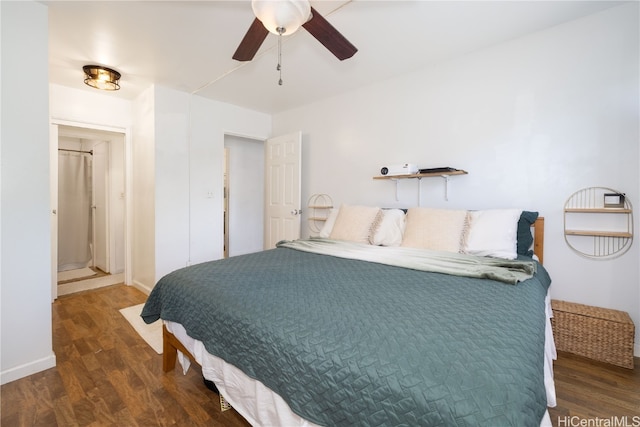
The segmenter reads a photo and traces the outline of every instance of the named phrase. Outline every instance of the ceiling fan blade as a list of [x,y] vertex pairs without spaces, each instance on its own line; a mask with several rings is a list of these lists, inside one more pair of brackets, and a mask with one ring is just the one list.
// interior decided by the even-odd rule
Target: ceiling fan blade
[[323,17],[311,6],[312,18],[302,26],[340,60],[344,60],[350,58],[357,52],[357,48],[352,44],[340,33]]
[[240,61],[248,61],[252,60],[268,34],[268,31],[259,19],[255,18],[253,22],[245,35],[233,56],[233,59]]

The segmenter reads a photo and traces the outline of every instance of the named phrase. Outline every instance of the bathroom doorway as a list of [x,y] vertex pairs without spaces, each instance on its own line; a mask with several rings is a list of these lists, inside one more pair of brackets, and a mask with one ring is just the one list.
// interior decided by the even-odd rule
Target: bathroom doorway
[[116,132],[64,125],[54,125],[57,129],[57,167],[52,167],[52,181],[57,178],[57,185],[52,182],[52,192],[57,190],[53,212],[56,217],[51,224],[57,228],[51,237],[57,240],[51,244],[56,253],[54,261],[56,288],[55,296],[124,282],[125,260],[125,133]]

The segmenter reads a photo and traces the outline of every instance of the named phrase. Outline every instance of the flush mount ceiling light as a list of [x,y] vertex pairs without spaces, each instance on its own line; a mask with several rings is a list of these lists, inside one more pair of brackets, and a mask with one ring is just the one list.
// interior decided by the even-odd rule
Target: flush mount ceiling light
[[97,65],[86,65],[82,67],[85,74],[84,83],[91,87],[104,90],[114,91],[120,89],[119,80],[121,77],[120,73],[112,69]]

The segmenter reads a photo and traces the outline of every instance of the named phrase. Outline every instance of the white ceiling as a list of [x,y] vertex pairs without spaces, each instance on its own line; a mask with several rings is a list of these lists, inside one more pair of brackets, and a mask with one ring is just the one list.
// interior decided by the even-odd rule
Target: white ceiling
[[449,59],[591,14],[624,3],[616,1],[378,1],[368,0],[338,1],[311,1],[312,5],[334,26],[360,50],[350,59],[339,61],[303,29],[284,39],[282,59],[284,85],[278,86],[277,57],[277,36],[270,34],[252,62],[234,61],[231,57],[254,18],[249,1],[44,1],[49,6],[50,62],[50,82],[85,90],[95,90],[83,84],[82,66],[88,64],[106,65],[122,73],[121,90],[111,95],[132,99],[153,83],[178,90],[268,113],[283,111]]

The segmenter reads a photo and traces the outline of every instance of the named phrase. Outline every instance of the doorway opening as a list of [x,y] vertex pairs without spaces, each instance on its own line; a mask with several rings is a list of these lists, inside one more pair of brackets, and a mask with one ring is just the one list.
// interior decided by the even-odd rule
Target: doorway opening
[[58,238],[51,245],[56,248],[57,256],[53,260],[57,278],[57,296],[124,282],[125,260],[125,133],[116,132],[65,125],[57,125],[57,174],[52,170],[52,181],[57,176],[57,185],[52,185],[52,191],[57,191],[55,207],[57,233],[51,233]]
[[224,257],[228,257],[261,251],[263,247],[264,223],[264,141],[227,134],[224,137],[225,156],[224,165]]

